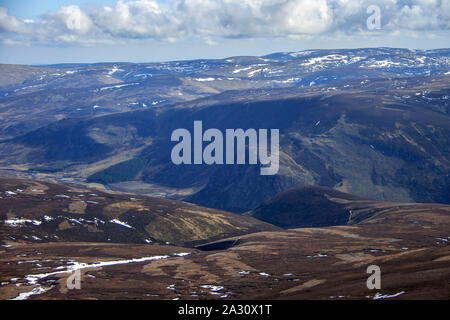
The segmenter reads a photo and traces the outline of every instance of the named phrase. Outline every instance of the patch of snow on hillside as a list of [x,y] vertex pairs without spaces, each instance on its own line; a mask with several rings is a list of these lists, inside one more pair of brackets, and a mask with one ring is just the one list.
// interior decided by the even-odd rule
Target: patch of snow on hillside
[[110,220],[109,222],[117,224],[128,228],[135,229],[135,228],[129,225],[128,224],[117,219],[112,219],[114,220]]
[[391,60],[387,59],[383,60],[379,60],[368,62],[368,64],[365,64],[364,67],[371,68],[389,68],[393,66],[399,66],[403,65],[399,62],[395,62]]
[[405,293],[405,291],[400,291],[402,292],[399,292],[395,294],[389,295],[387,294],[383,295],[379,293],[375,293],[377,294],[373,297],[373,300],[385,299],[398,297],[399,296]]
[[196,78],[193,80],[197,81],[202,82],[208,82],[216,80],[214,79],[216,78],[209,77],[207,78]]
[[126,84],[123,84],[111,86],[104,87],[100,88],[100,91],[108,90],[110,89],[114,89],[130,86],[138,85],[140,83],[130,83]]
[[109,75],[113,75],[114,73],[119,72],[126,71],[122,69],[120,69],[116,66],[111,67],[113,68],[108,72]]
[[239,69],[235,69],[232,73],[234,74],[239,73],[243,71],[246,71],[252,69],[252,66],[248,67],[247,67]]
[[277,83],[288,84],[297,82],[301,80],[301,78],[293,77],[285,80],[271,80],[275,83]]
[[253,71],[248,72],[248,76],[251,77],[253,77],[256,73],[261,72],[262,69],[254,69],[256,70],[251,70]]
[[192,253],[188,253],[184,252],[186,253],[175,253],[174,256],[183,257],[191,254]]
[[328,62],[333,62],[340,61],[344,63],[346,63],[348,62],[348,58],[346,55],[342,55],[336,54],[334,55],[328,55],[320,57],[317,57],[311,58],[300,64],[302,66],[307,66],[314,65],[319,63]]
[[4,223],[14,227],[20,226],[26,223],[32,223],[32,224],[37,226],[41,224],[42,222],[38,220],[34,220],[18,218],[12,218],[4,221]]
[[299,52],[295,52],[289,53],[289,55],[295,58],[298,58],[299,57],[308,55],[314,53],[314,51],[301,51]]

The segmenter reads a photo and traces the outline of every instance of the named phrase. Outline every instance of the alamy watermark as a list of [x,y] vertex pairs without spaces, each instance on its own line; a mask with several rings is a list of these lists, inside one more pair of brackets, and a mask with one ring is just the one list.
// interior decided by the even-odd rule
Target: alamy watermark
[[368,278],[366,282],[367,288],[371,290],[376,289],[381,289],[381,270],[379,266],[375,265],[369,265],[367,269],[367,274],[371,274]]
[[379,6],[375,5],[371,5],[367,8],[366,13],[371,15],[366,19],[366,25],[369,30],[377,30],[381,29],[381,11]]
[[[176,165],[185,164],[229,165],[238,164],[250,164],[252,165],[261,164],[260,175],[274,175],[278,173],[279,167],[279,129],[270,129],[270,143],[268,143],[268,129],[248,129],[245,131],[242,129],[225,129],[225,144],[223,134],[220,130],[213,128],[208,129],[203,133],[202,121],[194,121],[193,136],[193,142],[190,131],[184,128],[180,128],[173,131],[171,137],[171,141],[180,142],[172,148],[171,157],[172,162]],[[204,149],[203,142],[209,142]],[[270,154],[268,150],[270,144]]]
[[78,270],[74,270],[67,279],[66,281],[66,285],[65,287],[61,287],[60,290],[61,293],[65,294],[70,290],[80,290],[81,288],[81,273],[80,269],[76,269]]

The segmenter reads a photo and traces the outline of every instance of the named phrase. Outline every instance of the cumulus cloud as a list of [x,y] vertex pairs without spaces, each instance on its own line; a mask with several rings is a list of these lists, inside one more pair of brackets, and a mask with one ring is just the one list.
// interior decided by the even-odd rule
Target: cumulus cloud
[[382,32],[392,33],[403,30],[412,31],[446,31],[450,29],[450,0],[264,0],[171,0],[161,3],[149,0],[142,0],[125,2],[120,0],[114,6],[98,6],[82,9],[75,5],[63,6],[58,10],[45,13],[38,21],[21,20],[9,14],[6,8],[0,8],[0,38],[13,40],[46,43],[81,43],[88,44],[113,42],[126,39],[158,39],[170,41],[192,36],[201,37],[212,46],[215,42],[211,38],[268,38],[285,37],[296,38],[347,33],[348,34],[367,33],[366,22],[368,15],[366,11],[370,5],[379,6],[381,13]]
[[92,19],[95,21],[97,27],[104,33],[114,37],[133,38],[169,38],[179,36],[178,27],[179,23],[171,10],[166,10],[160,7],[158,3],[151,1],[138,1],[125,3],[120,1],[113,7],[105,6],[95,12],[91,12]]
[[15,17],[9,15],[7,10],[6,8],[0,7],[0,32],[22,33],[26,30],[24,25],[25,23],[19,20]]

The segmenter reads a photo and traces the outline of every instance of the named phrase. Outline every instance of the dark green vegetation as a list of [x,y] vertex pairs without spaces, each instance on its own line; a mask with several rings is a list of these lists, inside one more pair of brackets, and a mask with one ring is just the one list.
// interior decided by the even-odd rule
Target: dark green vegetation
[[107,184],[124,181],[134,180],[140,171],[144,169],[147,163],[147,160],[140,158],[135,158],[112,166],[102,171],[96,173],[88,177],[87,180],[89,182],[98,182],[103,184]]

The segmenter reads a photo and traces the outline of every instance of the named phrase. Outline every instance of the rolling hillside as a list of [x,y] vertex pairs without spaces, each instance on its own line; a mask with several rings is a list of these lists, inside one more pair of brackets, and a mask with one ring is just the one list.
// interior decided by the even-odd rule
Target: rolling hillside
[[255,219],[177,201],[116,193],[108,193],[79,188],[28,180],[0,179],[0,237],[3,244],[16,245],[28,243],[71,242],[88,242],[177,245],[190,246],[227,237],[260,231],[276,230],[279,228]]
[[448,207],[438,204],[405,203],[397,202],[383,202],[364,199],[353,195],[337,191],[331,188],[314,186],[298,187],[284,191],[269,199],[253,210],[244,214],[284,228],[303,228],[333,226],[351,226],[363,224],[374,220],[388,214],[390,218],[416,212],[432,212],[439,209],[448,210]]
[[[33,181],[15,180],[2,180],[0,206],[3,222],[0,226],[0,299],[131,299],[136,300],[173,299],[194,300],[217,299],[308,299],[333,300],[350,299],[367,300],[390,299],[448,299],[450,270],[448,262],[450,257],[450,206],[437,204],[393,204],[370,201],[324,188],[315,188],[287,191],[265,204],[266,208],[278,202],[278,206],[272,208],[273,218],[285,219],[280,213],[282,201],[287,204],[309,203],[307,214],[320,222],[321,217],[340,216],[339,207],[351,208],[356,224],[313,228],[279,229],[254,219],[177,202],[143,197],[95,192],[95,196],[90,191]],[[198,237],[197,228],[206,236],[222,238],[194,248],[169,245],[159,241],[144,244],[143,240],[156,235],[148,225],[152,225],[170,239],[176,237],[181,242],[186,242],[187,237]],[[382,289],[369,290],[366,285],[368,265],[376,265],[381,267]],[[81,286],[79,290],[67,290],[66,281],[76,270],[80,271]],[[170,215],[171,219],[163,224],[149,221],[149,216],[160,218]],[[237,236],[224,239],[223,228]],[[182,228],[178,228],[182,221],[186,222]],[[292,212],[289,208],[283,207],[286,212]]]
[[[331,86],[226,92],[220,95],[189,102],[95,118],[63,120],[0,144],[1,165],[5,169],[12,169],[29,177],[37,176],[55,181],[93,182],[106,184],[113,189],[152,195],[162,195],[228,211],[243,212],[253,209],[261,203],[279,192],[295,186],[321,185],[369,199],[385,201],[450,203],[449,194],[449,139],[450,133],[448,107],[450,92],[448,75],[430,77],[417,77],[397,79],[356,81]],[[241,165],[227,166],[188,165],[176,166],[170,161],[170,153],[174,144],[170,140],[170,133],[177,128],[192,130],[194,120],[202,120],[204,128],[217,128],[223,131],[227,128],[280,128],[280,170],[276,176],[260,176],[258,166]]]
[[204,97],[209,97],[231,90],[310,87],[338,84],[344,81],[405,77],[438,75],[448,73],[450,53],[448,49],[426,51],[390,48],[374,48],[368,49],[316,50],[294,52],[276,53],[262,57],[231,57],[227,59],[179,61],[156,63],[127,63],[61,64],[41,66],[0,65],[0,140],[14,137],[63,119],[90,117],[139,109],[145,109],[166,104],[190,101]]

